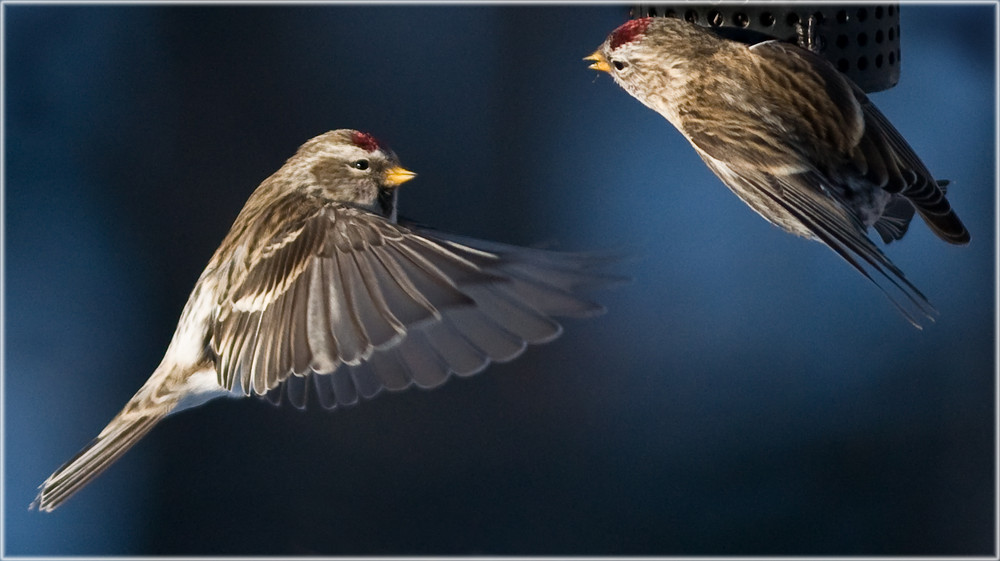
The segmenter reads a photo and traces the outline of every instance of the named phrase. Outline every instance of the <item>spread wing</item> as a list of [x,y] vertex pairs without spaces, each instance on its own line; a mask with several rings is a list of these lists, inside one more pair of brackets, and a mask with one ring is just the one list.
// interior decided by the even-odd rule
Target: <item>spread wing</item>
[[402,226],[358,209],[331,204],[275,236],[251,268],[235,276],[230,293],[219,309],[210,344],[215,354],[222,387],[281,399],[276,389],[283,382],[290,402],[303,407],[309,386],[317,391],[319,401],[327,408],[377,394],[382,388],[399,389],[413,385],[436,387],[452,373],[470,375],[483,369],[489,362],[513,359],[530,343],[546,342],[558,336],[562,329],[550,316],[582,316],[602,311],[599,306],[576,296],[575,292],[602,277],[588,270],[599,261],[584,255],[554,253],[450,237],[427,230]]

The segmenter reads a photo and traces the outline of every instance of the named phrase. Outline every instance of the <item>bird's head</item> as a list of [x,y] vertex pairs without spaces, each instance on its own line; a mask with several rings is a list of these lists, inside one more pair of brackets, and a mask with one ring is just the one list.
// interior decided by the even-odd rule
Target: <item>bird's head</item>
[[322,190],[324,196],[342,202],[370,210],[388,217],[394,214],[396,187],[413,178],[416,174],[402,167],[394,153],[383,146],[370,134],[354,130],[342,129],[328,132],[312,139],[300,147],[293,159],[303,167],[302,171],[311,175],[316,187]]
[[596,51],[584,59],[593,62],[589,68],[611,74],[616,79],[631,72],[631,62],[636,56],[635,52],[646,36],[646,32],[653,18],[648,17],[628,21],[613,31]]
[[691,65],[699,63],[717,49],[720,41],[701,28],[679,19],[666,17],[647,17],[630,20],[621,25],[611,33],[596,51],[583,59],[592,63],[589,68],[610,74],[617,83],[632,95],[648,104],[651,94],[668,95],[684,86],[691,74]]

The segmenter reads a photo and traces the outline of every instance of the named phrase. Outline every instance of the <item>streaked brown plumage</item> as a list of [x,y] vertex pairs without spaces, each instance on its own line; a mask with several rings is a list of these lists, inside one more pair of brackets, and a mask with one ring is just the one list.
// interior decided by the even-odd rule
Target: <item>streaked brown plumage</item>
[[[886,244],[903,237],[916,210],[935,234],[951,244],[968,244],[970,235],[945,198],[945,182],[937,182],[903,138],[858,87],[815,53],[783,42],[769,41],[750,46],[721,38],[707,30],[676,18],[633,19],[616,29],[589,59],[591,68],[610,73],[615,81],[639,101],[665,117],[686,137],[706,164],[731,190],[765,219],[791,233],[823,242],[884,290],[912,324],[919,326],[922,317],[933,319],[931,305],[865,234],[873,226]],[[880,284],[878,275],[890,281]]]
[[165,356],[150,378],[93,442],[45,481],[33,506],[50,512],[94,478],[167,415],[223,395],[262,395],[303,408],[310,386],[323,407],[351,404],[385,389],[398,390],[413,384],[430,389],[454,374],[465,376],[481,371],[490,361],[508,361],[521,353],[527,344],[553,340],[562,330],[551,316],[582,317],[599,313],[603,308],[576,295],[580,290],[605,284],[610,278],[592,271],[604,257],[529,249],[449,235],[396,221],[396,187],[414,176],[368,134],[338,129],[312,139],[255,190],[193,289]]

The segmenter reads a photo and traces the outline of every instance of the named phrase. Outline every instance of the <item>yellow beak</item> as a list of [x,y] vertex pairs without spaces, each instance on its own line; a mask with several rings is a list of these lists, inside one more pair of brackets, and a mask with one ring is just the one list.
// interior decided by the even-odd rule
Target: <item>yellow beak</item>
[[399,166],[397,166],[387,170],[385,177],[385,181],[394,187],[412,179],[417,175],[413,172]]
[[595,70],[610,73],[610,67],[605,57],[601,53],[599,49],[592,54],[582,59],[588,61],[594,61],[588,68]]

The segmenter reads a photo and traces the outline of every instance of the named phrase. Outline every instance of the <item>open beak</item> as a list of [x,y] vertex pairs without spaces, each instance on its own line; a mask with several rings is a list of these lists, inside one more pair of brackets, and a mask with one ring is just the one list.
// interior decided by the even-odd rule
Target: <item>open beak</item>
[[594,62],[588,67],[591,69],[608,73],[610,73],[610,67],[605,57],[601,53],[599,49],[592,54],[584,58],[583,60]]
[[389,184],[395,187],[415,177],[415,173],[400,166],[397,166],[387,170],[385,177],[385,181]]

